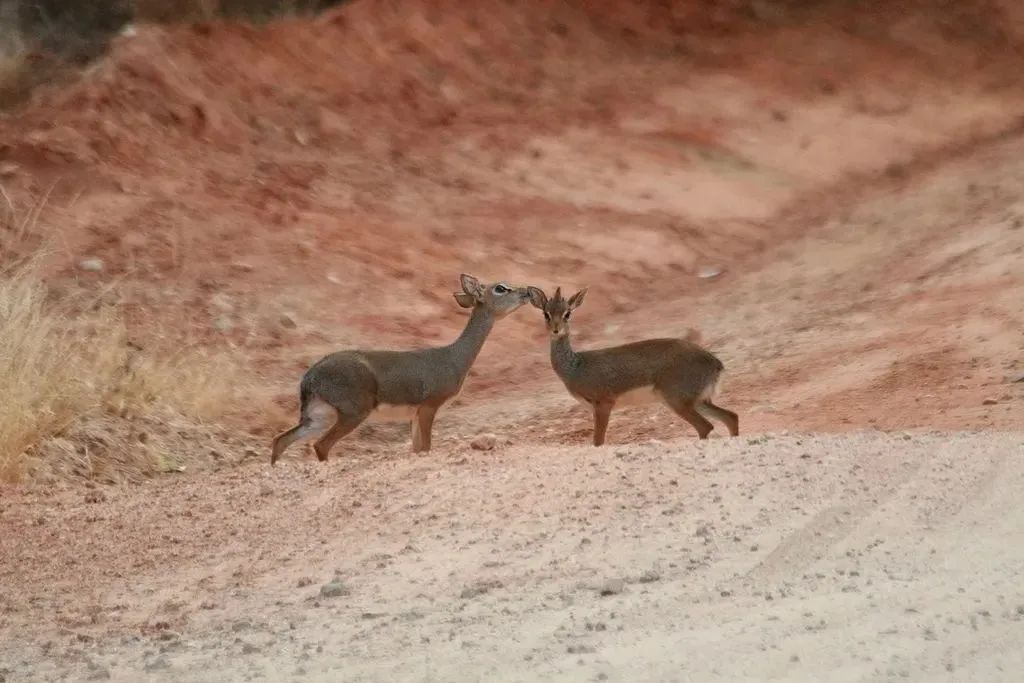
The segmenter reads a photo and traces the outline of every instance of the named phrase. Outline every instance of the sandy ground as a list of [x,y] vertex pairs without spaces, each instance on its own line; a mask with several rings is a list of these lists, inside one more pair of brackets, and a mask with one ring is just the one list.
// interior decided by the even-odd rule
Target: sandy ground
[[[912,680],[1017,681],[1024,661],[1024,520],[1018,504],[1024,485],[1024,197],[1024,109],[1014,37],[965,9],[894,14],[879,2],[866,16],[837,8],[755,22],[688,3],[619,14],[547,5],[529,14],[503,3],[438,14],[410,0],[375,11],[364,1],[319,20],[282,22],[261,33],[233,26],[142,28],[78,83],[0,121],[5,190],[19,206],[50,191],[37,233],[4,248],[29,251],[51,231],[61,237],[51,270],[54,287],[93,288],[117,277],[139,340],[171,328],[193,342],[243,353],[261,389],[220,429],[236,445],[212,456],[206,440],[184,455],[192,468],[135,485],[56,482],[0,488],[0,680]],[[742,437],[701,442],[663,408],[630,409],[613,414],[607,448],[588,447],[590,421],[551,373],[540,315],[526,308],[498,326],[459,400],[438,417],[434,452],[411,456],[406,428],[368,428],[343,441],[325,466],[297,447],[273,470],[267,465],[267,437],[294,420],[295,383],[305,366],[325,351],[352,344],[400,347],[452,338],[463,322],[448,294],[463,270],[553,287],[591,286],[573,325],[581,347],[695,331],[727,364],[721,404],[740,412]],[[496,434],[495,451],[475,451],[468,442],[483,431]],[[103,259],[102,273],[75,271],[82,255]]]
[[[686,438],[608,448],[515,446],[484,454],[452,448],[424,457],[371,462],[341,459],[325,469],[307,461],[271,471],[257,466],[210,479],[200,489],[186,480],[152,486],[145,496],[112,494],[100,504],[56,502],[8,520],[13,532],[40,538],[28,554],[46,555],[55,541],[74,548],[66,578],[5,596],[5,614],[44,611],[63,625],[59,632],[5,631],[7,680],[250,680],[891,680],[1016,680],[1022,661],[1024,523],[1018,502],[1024,491],[1024,434],[850,432],[844,435],[763,435],[702,443]],[[224,499],[233,500],[230,524],[224,519]]]

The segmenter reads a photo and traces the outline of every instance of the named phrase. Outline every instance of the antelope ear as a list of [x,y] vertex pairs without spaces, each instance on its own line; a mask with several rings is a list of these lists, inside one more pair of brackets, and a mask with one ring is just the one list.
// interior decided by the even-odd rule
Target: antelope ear
[[539,288],[531,286],[527,290],[531,304],[535,307],[543,310],[545,307],[548,301],[546,294]]
[[484,296],[484,290],[478,279],[468,274],[460,274],[460,282],[464,292],[478,300],[482,300]]
[[569,298],[568,302],[568,306],[570,310],[574,310],[580,306],[583,302],[587,292],[588,288],[585,287]]
[[476,302],[475,297],[463,292],[455,292],[453,295],[458,305],[464,308],[473,308]]

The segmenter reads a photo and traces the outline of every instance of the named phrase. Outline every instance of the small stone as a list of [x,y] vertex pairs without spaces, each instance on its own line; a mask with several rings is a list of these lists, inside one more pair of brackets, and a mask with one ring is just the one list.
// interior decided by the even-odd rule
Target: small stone
[[84,499],[86,503],[93,504],[105,502],[107,500],[106,496],[103,492],[99,491],[92,491],[85,495]]
[[160,656],[145,663],[144,668],[147,672],[166,670],[170,668],[170,663],[164,656]]
[[321,586],[320,591],[320,597],[331,598],[349,595],[350,591],[346,586],[339,581],[335,580]]
[[210,305],[219,310],[225,312],[230,312],[234,310],[235,306],[230,296],[224,293],[218,293],[210,298]]
[[266,484],[262,484],[260,488],[259,495],[262,497],[267,497],[273,495],[273,489]]
[[983,399],[982,404],[988,406],[992,405],[996,405],[998,404],[998,400],[990,397],[988,398]]
[[1024,383],[1024,372],[1019,374],[1010,376],[1009,381],[1011,383]]
[[487,433],[476,436],[471,442],[470,445],[473,449],[483,451],[489,451],[494,449],[498,440],[495,435]]
[[661,577],[659,573],[653,570],[648,570],[638,578],[638,583],[651,583],[655,582],[660,581]]
[[493,589],[502,587],[501,582],[495,581],[483,581],[467,587],[462,590],[460,594],[460,599],[471,599],[488,593]]
[[696,274],[698,278],[705,279],[711,279],[717,277],[722,274],[723,270],[721,267],[713,265],[704,265],[699,268]]
[[302,577],[297,581],[297,586],[301,588],[309,586],[313,583],[312,579],[308,577]]
[[213,322],[213,326],[217,331],[225,333],[230,331],[235,327],[233,322],[228,316],[218,316]]
[[89,272],[99,272],[103,270],[105,266],[104,262],[102,259],[95,257],[88,257],[80,260],[77,265],[79,269]]
[[600,587],[598,591],[601,596],[607,596],[621,594],[625,588],[625,583],[623,579],[619,578],[606,580]]
[[253,654],[259,651],[261,649],[254,644],[248,643],[244,643],[242,647],[242,654]]
[[286,329],[295,329],[297,325],[294,319],[291,315],[287,313],[282,313],[279,317],[278,321],[280,326]]
[[231,263],[231,269],[241,272],[251,272],[256,268],[251,264],[246,262],[240,261],[236,261]]

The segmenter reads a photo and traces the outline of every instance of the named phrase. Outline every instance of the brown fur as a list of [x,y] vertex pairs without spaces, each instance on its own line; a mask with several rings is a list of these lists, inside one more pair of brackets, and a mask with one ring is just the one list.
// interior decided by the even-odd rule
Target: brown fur
[[[470,368],[496,321],[517,309],[528,300],[528,289],[500,283],[484,285],[471,276],[461,275],[462,291],[453,294],[459,306],[473,309],[466,327],[457,340],[447,346],[408,351],[350,350],[333,353],[320,360],[306,372],[300,384],[300,423],[275,437],[272,444],[271,465],[275,464],[286,448],[297,441],[323,433],[313,447],[319,460],[325,461],[332,446],[382,406],[398,406],[413,411],[413,450],[430,451],[433,420],[441,406],[459,393]],[[325,430],[313,414],[313,407],[324,404],[333,409],[333,425]]]
[[724,365],[712,353],[685,339],[651,339],[613,347],[577,352],[571,348],[569,323],[572,314],[582,303],[588,290],[582,289],[567,300],[563,298],[559,287],[551,299],[539,288],[530,287],[530,302],[544,312],[546,325],[551,335],[551,360],[553,368],[573,396],[592,407],[594,416],[594,445],[603,445],[611,412],[620,399],[649,391],[695,428],[701,440],[706,438],[714,426],[701,414],[706,414],[725,424],[731,436],[738,435],[738,415],[712,402]]

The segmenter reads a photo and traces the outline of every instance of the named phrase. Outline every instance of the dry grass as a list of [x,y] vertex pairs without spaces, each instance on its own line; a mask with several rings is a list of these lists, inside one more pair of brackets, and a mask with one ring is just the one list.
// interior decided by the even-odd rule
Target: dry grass
[[[73,467],[73,474],[92,476],[102,471],[107,478],[121,478],[103,462],[104,458],[117,460],[118,468],[131,475],[159,470],[168,456],[129,441],[136,430],[129,428],[133,423],[150,424],[154,415],[161,415],[161,424],[179,421],[190,427],[230,410],[230,391],[237,394],[239,367],[230,356],[189,348],[173,350],[166,346],[142,350],[130,343],[118,307],[80,296],[54,303],[36,268],[31,264],[0,276],[0,407],[0,478],[13,482],[40,471],[67,470],[61,462],[39,462],[42,455],[61,452],[48,447],[49,442],[62,439],[65,447],[73,433],[89,433],[91,442],[104,446],[91,452],[85,467]],[[96,439],[95,428],[102,424],[108,439]]]

